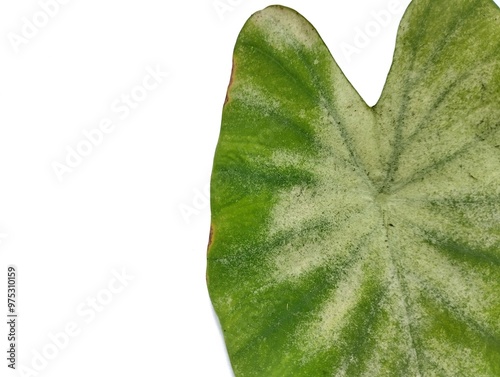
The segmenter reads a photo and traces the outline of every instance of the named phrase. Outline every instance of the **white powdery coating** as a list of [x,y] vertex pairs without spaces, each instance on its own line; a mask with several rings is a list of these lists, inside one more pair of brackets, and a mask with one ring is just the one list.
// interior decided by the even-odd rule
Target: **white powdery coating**
[[500,153],[493,147],[485,143],[474,148],[468,153],[427,174],[423,177],[404,187],[392,197],[403,199],[398,207],[394,207],[394,212],[402,219],[403,223],[416,225],[421,229],[436,235],[467,245],[472,248],[484,249],[500,244],[500,173],[498,167],[500,163]]
[[[500,235],[495,235],[491,230],[492,227],[498,227],[498,223],[492,223],[491,220],[498,217],[500,208],[496,203],[489,207],[483,205],[483,209],[488,207],[489,211],[485,213],[481,209],[481,205],[477,203],[462,204],[460,209],[455,203],[449,207],[443,206],[436,210],[426,205],[419,203],[411,203],[411,205],[402,205],[394,210],[394,214],[403,222],[409,225],[413,225],[416,229],[420,229],[419,237],[425,237],[431,240],[436,240],[442,237],[467,246],[472,249],[477,248],[487,248],[496,245],[500,242]],[[465,223],[465,218],[469,221]]]
[[[387,314],[382,331],[376,331],[377,343],[365,363],[365,376],[375,375],[383,369],[383,359],[392,353],[409,356],[409,369],[416,377],[421,375],[418,364],[418,353],[415,347],[412,330],[419,334],[428,326],[426,315],[419,306],[419,295],[423,292],[446,298],[454,308],[460,308],[454,315],[466,322],[472,318],[482,328],[493,333],[500,331],[498,324],[492,322],[489,309],[498,304],[498,298],[484,271],[459,266],[430,245],[421,243],[424,234],[417,231],[419,226],[444,236],[463,241],[472,246],[488,246],[500,240],[490,232],[491,222],[498,218],[500,211],[499,202],[492,202],[485,213],[484,204],[472,202],[453,203],[449,193],[468,194],[469,199],[498,193],[498,188],[489,188],[478,194],[473,185],[462,185],[462,193],[450,189],[447,175],[434,175],[429,185],[436,189],[434,198],[449,202],[449,214],[444,206],[438,216],[427,208],[430,199],[423,194],[420,188],[409,187],[403,192],[381,196],[374,193],[363,176],[348,163],[341,163],[334,153],[322,155],[319,159],[308,159],[289,152],[277,151],[272,160],[277,167],[301,167],[312,173],[316,179],[315,184],[294,187],[280,192],[269,221],[268,232],[269,238],[290,231],[294,236],[269,254],[268,266],[270,271],[269,280],[272,285],[295,281],[300,282],[300,277],[320,267],[341,265],[351,257],[361,239],[372,235],[392,221],[397,223],[398,238],[389,238],[391,248],[368,241],[371,254],[367,262],[364,257],[356,256],[336,286],[332,286],[331,295],[307,320],[299,325],[295,338],[305,350],[303,364],[319,352],[335,347],[343,348],[338,342],[349,320],[349,313],[360,301],[367,275],[377,276],[386,287],[386,296],[377,309]],[[467,232],[467,226],[454,221],[450,215],[457,214],[478,227],[478,231]],[[318,232],[308,226],[319,220],[330,220],[334,225]],[[352,360],[344,360],[345,371]],[[477,160],[472,158],[468,163],[477,164]],[[451,364],[442,370],[453,370]],[[342,375],[341,370],[336,370],[337,375]]]
[[440,342],[434,339],[427,344],[428,348],[426,355],[432,362],[436,366],[433,375],[440,376],[458,376],[463,375],[463,371],[467,371],[467,376],[482,377],[491,377],[491,374],[486,374],[481,371],[488,370],[488,366],[484,362],[482,355],[475,350],[468,348],[464,348],[458,345],[451,343]]
[[307,352],[305,357],[310,357],[321,350],[332,347],[338,348],[342,348],[343,345],[340,339],[342,335],[342,330],[349,324],[349,314],[356,306],[362,298],[362,287],[365,280],[365,270],[366,266],[361,263],[356,263],[353,268],[345,272],[345,278],[340,280],[339,285],[335,287],[331,290],[330,297],[312,316],[311,320],[307,323],[303,324],[297,332],[297,341],[299,341]]
[[269,94],[260,89],[251,83],[239,82],[238,84],[234,84],[231,93],[231,100],[240,100],[248,106],[256,108],[263,114],[267,116],[277,111],[281,105],[279,101],[276,97]]
[[[500,155],[498,147],[500,140],[500,127],[496,127],[496,131],[480,133],[480,125],[484,110],[479,110],[465,115],[476,128],[465,127],[460,122],[452,123],[448,129],[439,132],[439,142],[436,141],[436,135],[418,135],[407,145],[402,141],[403,152],[398,163],[398,171],[396,171],[394,188],[402,197],[427,199],[429,198],[455,196],[466,193],[475,194],[482,191],[486,188],[496,188],[500,183]],[[488,123],[493,125],[499,120]],[[500,110],[497,114],[500,120]]]
[[266,42],[279,51],[286,49],[294,49],[305,48],[310,49],[316,46],[322,46],[321,41],[318,37],[317,33],[311,25],[303,18],[298,18],[296,13],[292,10],[282,7],[268,7],[265,11],[256,13],[252,19],[253,23],[259,28],[266,31]]
[[[314,129],[318,141],[323,147],[328,158],[341,160],[352,167],[356,167],[356,164],[352,161],[352,157],[347,146],[345,137],[338,126],[339,119],[335,119],[330,110],[325,105],[319,106],[319,115],[317,119],[311,119],[311,125]],[[325,164],[325,168],[329,166]],[[330,172],[331,177],[333,172]],[[323,102],[327,102],[324,99]]]
[[[402,139],[404,143],[415,134],[431,136],[435,133],[437,127],[445,127],[451,124],[463,128],[479,124],[482,118],[491,113],[491,104],[483,100],[478,102],[480,106],[489,106],[488,111],[471,109],[466,106],[456,106],[453,99],[466,96],[473,102],[474,96],[478,96],[482,90],[482,83],[490,80],[497,66],[497,59],[491,59],[491,63],[482,63],[468,68],[467,72],[459,72],[450,66],[446,74],[436,76],[432,74],[416,82],[412,92],[412,96],[407,105],[407,112],[413,116],[405,119],[402,131]],[[439,118],[442,113],[448,115],[447,119]],[[491,114],[493,119],[498,119],[498,114]],[[446,111],[446,107],[455,106]]]
[[[297,237],[278,247],[273,253],[269,266],[277,283],[309,272],[327,263],[331,264],[346,257],[363,236],[371,232],[378,223],[378,210],[373,205],[370,194],[361,176],[348,165],[340,165],[336,158],[326,156],[323,160],[324,164],[319,164],[315,161],[305,161],[294,155],[284,152],[275,152],[273,159],[275,165],[281,167],[300,162],[302,167],[313,173],[318,180],[314,186],[296,186],[291,189],[280,192],[272,212],[268,226],[268,233],[271,238],[286,232],[293,232]],[[304,232],[307,228],[316,226],[323,221],[328,222],[322,225],[329,229],[315,232],[314,229]],[[320,209],[311,203],[319,203]]]
[[[381,324],[371,329],[369,333],[359,333],[359,338],[368,337],[377,339],[375,346],[364,361],[364,376],[373,376],[387,371],[382,364],[385,359],[395,353],[406,357],[410,349],[410,364],[407,371],[413,376],[420,376],[414,350],[408,328],[409,322],[399,282],[392,265],[384,241],[379,232],[375,232],[369,239],[359,256],[347,270],[343,271],[337,285],[332,287],[329,296],[318,310],[312,313],[309,320],[301,325],[296,333],[296,342],[302,346],[305,352],[302,362],[306,363],[317,354],[332,349],[336,349],[340,351],[348,345],[343,342],[344,332],[355,324],[350,323],[352,313],[365,297],[366,293],[365,287],[378,282],[385,286],[384,297],[373,310],[382,312],[385,316]],[[339,376],[345,376],[350,365],[357,362],[354,354],[345,354],[340,364],[332,371],[332,375]],[[375,249],[378,253],[371,253]]]
[[318,236],[304,236],[293,239],[278,248],[273,256],[272,262],[273,277],[277,283],[300,277],[305,274],[325,265],[334,266],[346,260],[353,251],[356,246],[352,240],[358,240],[374,231],[374,224],[373,217],[369,215],[370,209],[356,213],[350,218],[345,220],[329,232]]
[[493,286],[486,281],[482,275],[481,271],[466,270],[461,266],[455,263],[433,247],[421,244],[416,251],[400,253],[401,260],[405,265],[405,279],[408,283],[409,288],[417,292],[423,290],[432,297],[441,297],[448,302],[456,316],[466,323],[470,317],[482,328],[486,329],[492,333],[500,331],[500,325],[498,321],[492,320],[488,314],[490,308],[499,303],[498,294]]

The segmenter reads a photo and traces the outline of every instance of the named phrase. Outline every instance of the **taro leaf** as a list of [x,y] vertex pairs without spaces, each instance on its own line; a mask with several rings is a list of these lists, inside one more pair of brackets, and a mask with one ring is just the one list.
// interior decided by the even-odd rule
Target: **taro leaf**
[[313,27],[294,10],[273,5],[249,18],[236,42],[232,79],[224,108],[220,137],[215,156],[211,186],[212,232],[208,257],[208,288],[221,325],[235,376],[500,376],[500,9],[490,0],[413,0],[399,27],[394,60],[380,100],[373,108],[366,105],[342,73]]

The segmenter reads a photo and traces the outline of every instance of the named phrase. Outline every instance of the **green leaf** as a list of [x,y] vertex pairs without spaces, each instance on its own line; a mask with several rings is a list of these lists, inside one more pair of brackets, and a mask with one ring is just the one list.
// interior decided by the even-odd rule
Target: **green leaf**
[[275,5],[253,15],[246,23],[235,45],[233,73],[224,108],[220,137],[214,161],[211,188],[212,224],[207,273],[209,292],[222,328],[235,376],[406,376],[500,376],[500,10],[491,0],[413,0],[399,27],[394,60],[380,100],[374,107],[367,106],[342,73],[313,26],[293,10]]

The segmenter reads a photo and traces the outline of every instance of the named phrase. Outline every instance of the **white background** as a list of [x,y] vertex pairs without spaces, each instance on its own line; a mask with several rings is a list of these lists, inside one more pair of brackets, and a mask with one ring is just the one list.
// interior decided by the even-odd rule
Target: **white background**
[[[206,191],[220,125],[221,110],[231,70],[231,54],[239,30],[252,13],[274,3],[269,1],[207,0],[177,1],[141,0],[69,0],[44,21],[40,1],[20,0],[0,4],[0,23],[4,37],[0,46],[0,249],[1,355],[7,350],[6,301],[7,266],[14,263],[18,268],[18,299],[19,325],[18,362],[35,373],[11,373],[26,376],[232,376],[215,315],[212,310],[205,283],[206,254],[210,216]],[[377,102],[391,61],[397,26],[409,0],[289,1],[281,3],[298,10],[316,27],[344,72],[370,106]],[[101,120],[109,118],[115,127],[74,168],[59,179],[53,168],[54,163],[65,164],[69,147],[75,149],[85,138],[82,133],[99,127]],[[156,88],[144,92],[145,99],[127,114],[113,111],[112,104],[138,88],[150,69],[169,72],[168,77],[160,77]],[[27,28],[26,20],[40,24],[37,34],[18,42]],[[121,285],[113,276],[124,272],[134,278]],[[77,329],[70,338],[61,334],[69,324]],[[10,375],[2,356],[0,376]],[[102,300],[91,310],[88,298]],[[111,282],[120,292],[110,293],[108,286]],[[360,33],[372,34],[360,44]]]

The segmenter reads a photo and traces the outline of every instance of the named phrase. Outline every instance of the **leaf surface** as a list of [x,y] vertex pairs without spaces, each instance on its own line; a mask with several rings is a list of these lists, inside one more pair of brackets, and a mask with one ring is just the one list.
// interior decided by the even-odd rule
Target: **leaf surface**
[[231,82],[224,107],[220,136],[214,161],[211,185],[212,228],[208,254],[207,279],[210,296],[222,327],[230,359],[236,376],[500,376],[500,10],[491,0],[413,0],[399,27],[393,63],[380,99],[374,107],[367,106],[343,74],[314,28],[298,12],[276,5],[254,14],[243,27],[235,46]]

